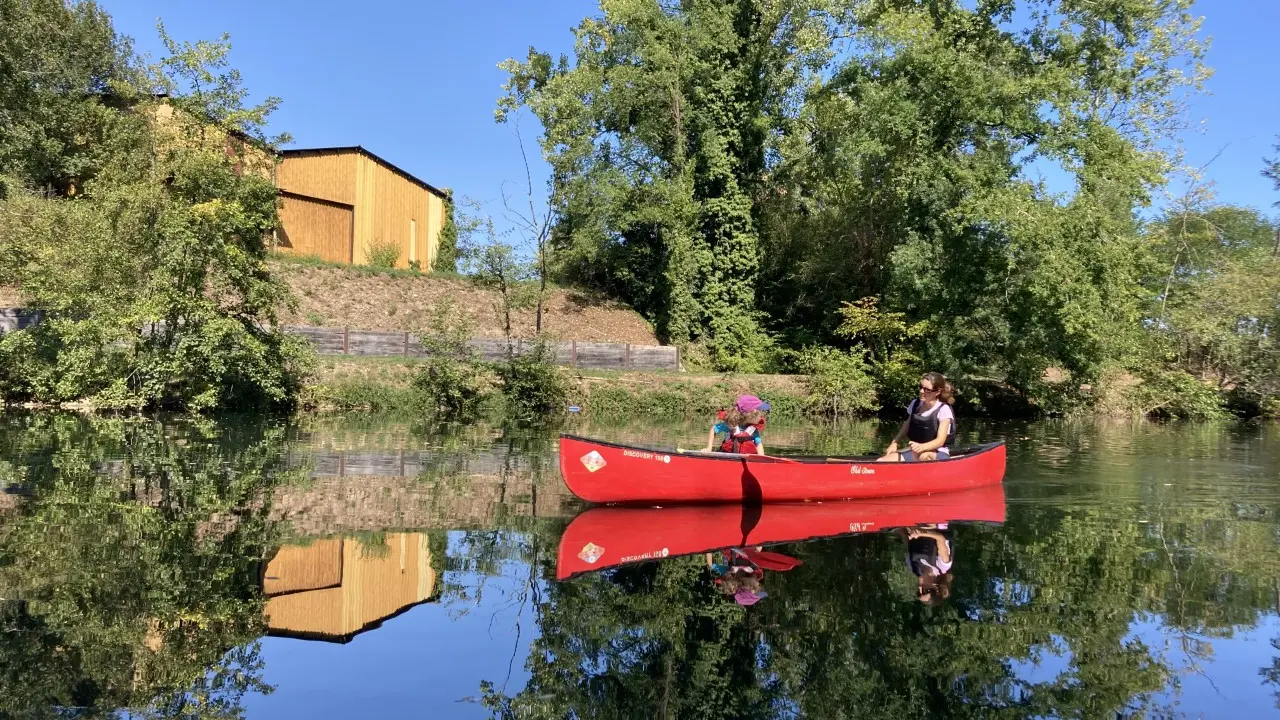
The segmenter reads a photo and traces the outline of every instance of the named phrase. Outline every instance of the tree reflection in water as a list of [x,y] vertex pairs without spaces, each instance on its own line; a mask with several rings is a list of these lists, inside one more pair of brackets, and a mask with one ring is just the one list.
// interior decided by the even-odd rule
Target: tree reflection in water
[[[1256,625],[1262,613],[1275,612],[1274,580],[1278,570],[1274,524],[1235,521],[1198,510],[1149,509],[1141,519],[1129,508],[1097,508],[1082,512],[1028,504],[1004,526],[954,524],[949,528],[954,550],[950,597],[941,602],[919,603],[919,581],[902,558],[909,553],[905,531],[830,539],[776,548],[803,561],[793,572],[770,574],[767,599],[745,608],[718,593],[703,557],[687,557],[616,568],[549,585],[537,610],[541,632],[528,659],[531,681],[522,692],[508,697],[485,685],[485,702],[496,717],[540,718],[772,717],[1095,717],[1160,712],[1158,695],[1176,684],[1179,673],[1194,672],[1212,649],[1204,640]],[[1135,635],[1134,621],[1158,616],[1169,643],[1149,648]],[[1046,679],[1025,670],[1053,656],[1061,671]],[[1273,681],[1280,679],[1275,666],[1262,672]]]
[[5,517],[0,527],[0,596],[6,598],[0,644],[0,717],[56,717],[107,714],[126,707],[139,717],[239,717],[245,694],[271,691],[261,680],[263,668],[256,639],[264,633],[258,570],[267,548],[274,542],[272,526],[266,521],[272,483],[276,482],[283,431],[264,423],[238,424],[235,439],[223,436],[229,430],[199,423],[166,426],[147,420],[94,420],[49,415],[29,417],[19,431],[5,427],[1,486],[19,482],[31,495]]

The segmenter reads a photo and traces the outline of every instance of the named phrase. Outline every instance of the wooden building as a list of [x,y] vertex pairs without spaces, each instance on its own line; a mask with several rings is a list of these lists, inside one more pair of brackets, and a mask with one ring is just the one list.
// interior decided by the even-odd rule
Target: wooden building
[[445,222],[445,193],[361,147],[282,150],[275,176],[282,200],[277,247],[279,251],[314,256],[333,262],[368,264],[373,249],[391,246],[397,250],[395,265],[403,269],[416,265],[426,272],[436,257],[440,232]]
[[360,633],[378,627],[385,620],[436,598],[438,577],[426,533],[388,533],[382,545],[370,544],[349,538],[330,538],[316,540],[305,546],[285,546],[267,563],[263,571],[263,590],[268,599],[265,611],[269,635],[345,643]]

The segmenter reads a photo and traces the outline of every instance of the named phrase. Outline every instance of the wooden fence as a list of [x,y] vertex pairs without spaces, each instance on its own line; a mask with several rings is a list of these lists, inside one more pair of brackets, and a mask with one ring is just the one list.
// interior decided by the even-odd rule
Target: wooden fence
[[[550,342],[558,364],[597,369],[680,369],[679,351],[677,347],[577,341]],[[335,328],[285,326],[281,329],[286,333],[307,337],[321,354],[365,356],[396,356],[421,357],[428,354],[415,334],[404,332],[366,331]],[[471,339],[468,343],[484,361],[497,361],[505,357],[507,342],[501,339]],[[518,354],[530,351],[534,342],[527,340],[514,340],[512,349]]]
[[[594,369],[680,370],[680,360],[678,347],[577,341],[549,343],[558,364]],[[282,332],[307,338],[320,354],[329,355],[422,357],[428,354],[415,334],[401,331],[367,331],[338,328],[283,326]],[[38,312],[16,308],[0,309],[0,334],[21,329],[38,323],[43,316]],[[507,342],[501,339],[474,339],[467,341],[484,361],[498,361],[505,357]],[[518,355],[533,348],[532,340],[515,340],[512,348]]]

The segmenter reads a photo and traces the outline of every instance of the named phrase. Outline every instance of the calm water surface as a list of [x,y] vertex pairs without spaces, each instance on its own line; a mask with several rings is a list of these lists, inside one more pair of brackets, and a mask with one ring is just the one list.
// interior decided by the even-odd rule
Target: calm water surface
[[[1280,430],[1273,426],[1036,423],[974,426],[968,440],[1005,438],[1010,447],[1003,522],[964,522],[936,504],[913,508],[910,527],[886,528],[885,508],[850,509],[851,528],[876,530],[772,545],[733,562],[740,570],[710,569],[702,547],[679,546],[664,559],[635,562],[557,581],[557,552],[569,524],[584,511],[559,481],[554,433],[482,425],[442,434],[386,419],[94,421],[65,414],[0,414],[0,717],[626,718],[1264,716],[1276,714],[1280,675]],[[770,427],[770,451],[851,454],[880,447],[893,427],[869,423]],[[703,427],[583,425],[571,431],[641,444],[697,447]],[[595,526],[600,547],[663,531],[671,516],[657,512]],[[707,543],[723,537],[708,520]]]

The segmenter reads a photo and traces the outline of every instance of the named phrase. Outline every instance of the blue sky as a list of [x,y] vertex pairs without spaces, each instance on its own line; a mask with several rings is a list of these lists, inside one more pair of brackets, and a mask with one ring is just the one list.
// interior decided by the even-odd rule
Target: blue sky
[[[295,138],[294,147],[361,145],[433,184],[490,204],[490,211],[499,215],[502,187],[522,192],[524,171],[513,129],[493,123],[493,109],[505,77],[496,64],[508,57],[523,57],[530,45],[555,53],[572,51],[572,26],[597,9],[595,0],[432,2],[365,0],[359,4],[326,0],[224,0],[216,3],[155,0],[102,0],[120,31],[135,38],[139,50],[160,54],[154,21],[162,16],[171,35],[182,40],[210,39],[225,31],[232,35],[232,61],[255,96],[278,95],[285,101],[271,123],[273,132],[287,131]],[[1280,0],[1201,0],[1195,11],[1205,17],[1204,33],[1214,39],[1208,62],[1217,71],[1208,84],[1209,93],[1193,100],[1191,120],[1195,129],[1184,134],[1188,163],[1198,167],[1220,153],[1207,170],[1221,201],[1263,208],[1273,214],[1280,195],[1260,173],[1262,156],[1270,156],[1280,130],[1280,59],[1273,30],[1280,25]],[[534,141],[540,128],[527,114],[521,124],[540,188],[547,172]]]

